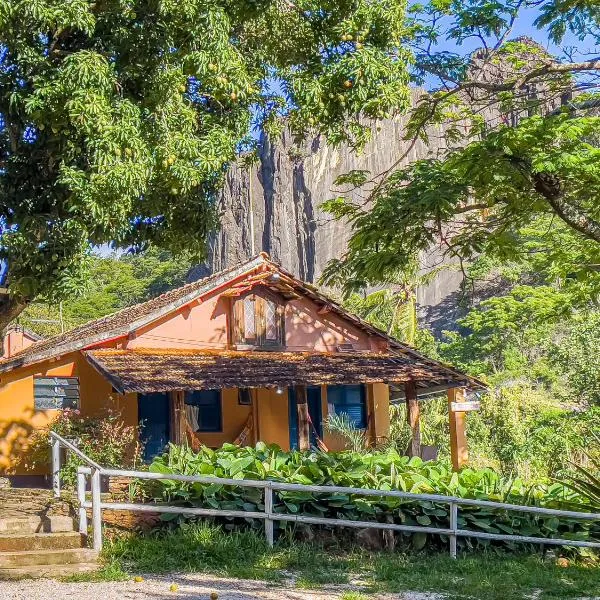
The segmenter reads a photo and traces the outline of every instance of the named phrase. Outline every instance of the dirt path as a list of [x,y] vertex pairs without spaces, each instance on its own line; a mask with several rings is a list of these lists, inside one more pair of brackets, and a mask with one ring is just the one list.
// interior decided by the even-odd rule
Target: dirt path
[[[150,576],[142,582],[135,581],[91,583],[65,583],[53,580],[0,581],[0,599],[5,600],[160,600],[209,600],[211,592],[217,592],[219,600],[340,600],[344,593],[352,589],[350,586],[323,586],[318,590],[305,590],[257,581],[218,578],[207,575],[195,574],[182,574],[163,577]],[[368,596],[369,600],[442,600],[441,596],[416,593]],[[174,583],[178,587],[174,592],[170,588]]]

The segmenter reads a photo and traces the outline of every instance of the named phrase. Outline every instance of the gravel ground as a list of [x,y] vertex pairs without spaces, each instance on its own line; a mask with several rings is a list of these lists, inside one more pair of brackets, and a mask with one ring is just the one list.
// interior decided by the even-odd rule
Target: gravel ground
[[[50,579],[13,581],[0,581],[0,599],[5,600],[104,600],[149,600],[153,599],[186,600],[209,600],[210,592],[217,592],[219,600],[329,600],[340,599],[344,591],[348,591],[350,586],[323,586],[318,590],[305,590],[257,581],[217,578],[208,575],[192,574],[183,574],[164,577],[150,576],[142,582],[135,581],[91,583],[65,583]],[[441,600],[440,596],[416,593],[406,593],[390,595],[368,596],[369,600]],[[174,583],[178,586],[176,592],[169,589]]]

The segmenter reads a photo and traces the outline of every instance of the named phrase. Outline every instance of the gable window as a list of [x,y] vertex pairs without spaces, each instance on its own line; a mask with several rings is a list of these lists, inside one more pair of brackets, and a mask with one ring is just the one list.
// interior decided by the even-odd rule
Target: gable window
[[220,390],[196,390],[186,392],[185,397],[185,408],[187,421],[191,429],[195,432],[222,432],[222,411],[221,394]]
[[342,415],[346,415],[353,426],[358,429],[367,429],[366,393],[365,386],[360,384],[358,385],[344,385],[328,386],[327,391],[327,397],[330,414]]
[[79,389],[79,379],[76,377],[34,377],[34,406],[35,410],[78,409],[80,396]]
[[284,317],[284,305],[277,299],[270,295],[261,295],[252,293],[235,300],[233,310],[233,323],[232,342],[237,345],[244,345],[263,348],[268,347],[279,348],[285,346]]

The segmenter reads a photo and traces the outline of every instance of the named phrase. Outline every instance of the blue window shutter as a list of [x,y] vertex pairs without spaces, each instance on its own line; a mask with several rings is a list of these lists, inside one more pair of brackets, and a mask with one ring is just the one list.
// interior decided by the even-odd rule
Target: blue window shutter
[[364,385],[338,385],[338,386],[328,386],[328,404],[332,407],[334,414],[343,415],[347,415],[353,426],[358,429],[364,429],[367,427],[366,404],[366,391]]

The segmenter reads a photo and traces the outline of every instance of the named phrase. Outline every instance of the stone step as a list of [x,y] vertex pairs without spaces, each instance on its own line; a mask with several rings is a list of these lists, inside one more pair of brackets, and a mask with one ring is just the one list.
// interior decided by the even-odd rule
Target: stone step
[[69,531],[71,532],[46,533],[0,534],[0,553],[5,552],[10,552],[40,550],[55,550],[83,548],[85,539],[83,535],[77,532]]
[[71,517],[59,515],[52,515],[50,516],[34,516],[10,517],[0,518],[0,534],[47,533],[70,532],[74,531],[74,523]]
[[74,574],[98,571],[99,566],[96,562],[90,562],[88,563],[66,564],[36,565],[24,567],[0,568],[0,580],[16,580],[28,578],[51,578],[66,577]]
[[93,562],[97,559],[98,553],[93,550],[85,548],[79,548],[77,549],[37,550],[14,552],[4,552],[0,553],[0,569],[8,569],[20,567],[56,565],[71,565],[81,563],[89,563]]

